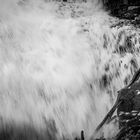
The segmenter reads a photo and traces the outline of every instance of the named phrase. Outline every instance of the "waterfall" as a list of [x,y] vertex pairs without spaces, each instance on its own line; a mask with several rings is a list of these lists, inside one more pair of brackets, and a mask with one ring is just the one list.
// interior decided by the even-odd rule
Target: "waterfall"
[[[90,139],[93,135],[94,130],[104,117],[114,103],[117,96],[117,91],[126,85],[131,79],[134,73],[140,67],[140,30],[130,25],[117,26],[119,19],[110,16],[108,12],[104,11],[101,5],[93,2],[80,4],[79,3],[62,5],[64,3],[56,2],[51,2],[27,0],[6,0],[4,1],[0,0],[1,3],[0,8],[0,116],[1,130],[5,128],[7,129],[12,127],[16,131],[20,129],[26,129],[25,136],[30,132],[30,127],[37,133],[42,135],[40,139],[69,139],[71,140],[80,135],[80,131],[84,130],[86,139]],[[103,135],[106,137],[113,137],[117,132],[118,127],[116,122],[112,122],[111,124],[104,126],[99,135]],[[71,4],[75,9],[75,14],[71,9]],[[72,18],[72,13],[77,16]]]

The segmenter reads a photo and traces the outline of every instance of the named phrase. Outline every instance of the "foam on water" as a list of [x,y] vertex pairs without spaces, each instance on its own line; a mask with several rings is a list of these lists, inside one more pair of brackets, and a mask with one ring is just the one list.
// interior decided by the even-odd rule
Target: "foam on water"
[[[94,9],[94,2],[93,7],[92,15],[88,15],[83,17],[73,18],[66,18],[66,16],[60,16],[59,12],[57,13],[60,3],[47,3],[43,1],[30,1],[6,0],[4,1],[0,1],[2,3],[0,10],[0,115],[2,119],[2,123],[12,123],[18,125],[28,124],[34,127],[38,130],[49,127],[47,122],[54,120],[58,139],[64,137],[72,139],[76,136],[79,135],[81,130],[85,131],[87,140],[92,135],[96,127],[113,104],[116,98],[116,91],[123,87],[126,83],[125,80],[129,81],[132,75],[139,65],[139,55],[137,51],[139,48],[139,31],[128,27],[118,29],[114,28],[110,28],[110,18],[108,14],[101,9],[101,7]],[[131,48],[126,49],[126,51],[120,54],[120,46],[126,48],[125,41],[128,35],[134,35],[131,39],[133,52],[130,52]],[[104,132],[106,137],[112,134],[105,130]],[[115,129],[113,123],[109,127]],[[113,131],[113,135],[117,131]],[[133,64],[130,63],[133,59]]]

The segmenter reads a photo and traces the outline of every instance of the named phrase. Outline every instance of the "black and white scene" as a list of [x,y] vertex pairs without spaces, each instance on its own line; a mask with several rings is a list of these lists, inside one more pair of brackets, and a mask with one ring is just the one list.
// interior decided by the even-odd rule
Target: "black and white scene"
[[0,0],[0,140],[140,140],[140,0]]

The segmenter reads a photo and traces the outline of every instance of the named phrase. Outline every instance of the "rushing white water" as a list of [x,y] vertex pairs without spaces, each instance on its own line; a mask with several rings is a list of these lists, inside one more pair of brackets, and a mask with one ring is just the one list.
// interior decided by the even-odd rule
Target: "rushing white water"
[[[60,3],[47,3],[44,1],[37,1],[1,0],[0,11],[0,117],[2,118],[1,123],[5,124],[10,123],[17,126],[26,124],[30,125],[38,130],[44,130],[49,127],[48,122],[53,121],[57,130],[56,135],[57,139],[67,138],[72,139],[77,136],[79,136],[81,130],[85,131],[85,136],[88,140],[92,135],[96,127],[100,122],[113,104],[116,98],[116,91],[123,87],[131,79],[132,75],[138,68],[140,64],[139,53],[140,42],[139,35],[139,29],[132,28],[132,26],[124,26],[118,29],[117,28],[111,28],[112,23],[111,21],[117,20],[112,18],[96,3],[74,5],[77,16],[72,18],[70,3],[60,8]],[[103,131],[105,137],[112,137],[116,132],[117,126],[112,124],[104,128]]]

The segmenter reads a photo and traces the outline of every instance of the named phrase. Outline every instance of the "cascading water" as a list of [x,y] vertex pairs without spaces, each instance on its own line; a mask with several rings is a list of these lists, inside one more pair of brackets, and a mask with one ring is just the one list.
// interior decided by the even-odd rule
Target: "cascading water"
[[[17,131],[18,127],[26,129],[27,126],[35,129],[37,132],[42,134],[41,139],[73,139],[79,135],[81,130],[85,130],[85,138],[90,139],[96,127],[100,122],[113,104],[117,96],[116,91],[120,89],[128,83],[134,73],[140,67],[140,57],[139,53],[140,49],[140,30],[131,25],[117,26],[112,26],[118,22],[118,19],[109,16],[108,13],[103,10],[100,5],[94,2],[78,4],[79,3],[65,4],[57,2],[34,1],[32,0],[12,0],[1,1],[0,10],[0,104],[1,130],[8,126],[15,127]],[[106,137],[111,137],[115,135],[117,131],[117,123],[112,123],[109,125],[105,126],[100,135],[104,135]]]

